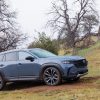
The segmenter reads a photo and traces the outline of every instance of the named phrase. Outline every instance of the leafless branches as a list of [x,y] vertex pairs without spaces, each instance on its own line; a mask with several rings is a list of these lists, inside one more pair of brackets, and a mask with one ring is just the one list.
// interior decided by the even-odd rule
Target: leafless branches
[[[82,33],[81,27],[83,30],[84,24],[83,26],[84,20],[83,20],[88,14],[88,16],[93,14],[95,11],[93,7],[94,2],[92,1],[94,0],[75,0],[77,1],[73,0],[74,6],[73,4],[73,8],[76,4],[78,7],[78,9],[76,9],[76,7],[74,12],[76,12],[73,18],[72,16],[73,15],[69,13],[70,11],[68,3],[69,0],[57,0],[57,2],[53,2],[52,5],[52,11],[50,13],[51,17],[52,16],[54,17],[48,21],[48,23],[52,28],[53,26],[53,30],[55,30],[59,33],[59,37],[65,36],[63,37],[66,38],[66,42],[67,46],[69,46],[73,48],[75,48],[76,43],[81,40],[87,36],[88,32],[87,33],[87,34],[83,32]],[[81,31],[81,32],[79,31],[80,29]]]
[[19,27],[18,29],[15,19],[16,21],[16,13],[14,12],[9,11],[9,6],[7,5],[5,0],[0,0],[0,52],[3,51],[10,49],[16,48],[18,42],[21,41],[21,35],[19,31]]

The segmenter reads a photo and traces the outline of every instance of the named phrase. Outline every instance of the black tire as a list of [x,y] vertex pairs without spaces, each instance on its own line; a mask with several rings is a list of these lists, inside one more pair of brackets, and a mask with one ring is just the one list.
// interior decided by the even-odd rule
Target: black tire
[[62,79],[61,78],[61,74],[57,68],[51,67],[49,67],[45,69],[43,73],[43,79],[46,85],[53,86],[55,86],[61,83]]
[[5,82],[2,76],[0,74],[0,90],[2,90],[4,88],[5,84]]

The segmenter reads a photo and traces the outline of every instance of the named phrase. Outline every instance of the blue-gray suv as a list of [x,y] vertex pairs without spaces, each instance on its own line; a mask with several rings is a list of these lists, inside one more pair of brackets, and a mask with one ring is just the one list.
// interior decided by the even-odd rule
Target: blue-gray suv
[[66,80],[68,79],[73,80],[77,80],[82,76],[86,75],[88,72],[87,66],[87,62],[85,58],[77,56],[58,56],[48,51],[38,48],[34,48],[32,49],[13,50],[0,53],[0,90],[4,87],[7,82],[25,81],[38,80],[42,80],[46,83],[45,84],[53,86],[60,84],[62,80]]

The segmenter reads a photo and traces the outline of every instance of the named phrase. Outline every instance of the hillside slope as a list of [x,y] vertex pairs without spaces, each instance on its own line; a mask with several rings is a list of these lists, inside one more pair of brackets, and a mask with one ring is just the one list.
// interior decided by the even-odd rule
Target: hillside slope
[[[88,61],[89,66],[88,64],[89,68],[90,69],[91,69],[90,73],[88,74],[91,76],[97,75],[100,76],[100,42],[97,43],[93,46],[89,47],[91,48],[84,49],[80,51],[79,50],[79,55],[86,57],[86,58]],[[96,69],[98,70],[95,70]],[[99,74],[98,75],[98,73],[99,73]]]
[[11,83],[7,84],[7,85],[4,90],[5,91],[0,91],[0,100],[100,100],[100,41],[93,46],[90,46],[92,47],[86,49],[80,50],[78,55],[86,57],[89,63],[88,67],[89,69],[89,74],[81,78],[79,81],[70,83],[71,82],[64,82],[60,85],[56,86],[48,86],[43,84],[45,83],[37,82],[33,82]]

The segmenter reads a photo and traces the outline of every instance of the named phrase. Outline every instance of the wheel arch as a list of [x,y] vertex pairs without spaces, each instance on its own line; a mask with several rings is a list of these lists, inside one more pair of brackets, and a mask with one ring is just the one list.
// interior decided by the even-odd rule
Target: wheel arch
[[59,64],[53,63],[45,63],[47,64],[43,64],[40,72],[40,79],[44,78],[42,77],[43,75],[43,73],[46,68],[53,67],[57,69],[58,69],[59,73],[60,71],[61,77],[62,77],[64,73],[63,70]]

